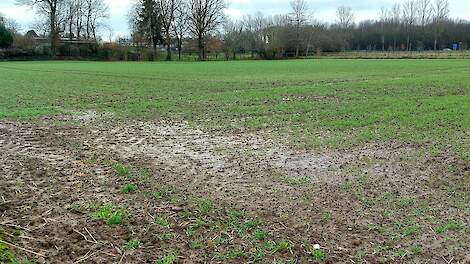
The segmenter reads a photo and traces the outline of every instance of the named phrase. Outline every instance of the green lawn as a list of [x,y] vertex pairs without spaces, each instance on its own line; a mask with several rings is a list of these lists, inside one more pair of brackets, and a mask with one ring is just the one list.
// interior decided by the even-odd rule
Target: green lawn
[[301,148],[317,149],[324,148],[341,148],[372,142],[388,142],[409,143],[428,147],[435,153],[449,149],[468,163],[470,150],[470,60],[325,60],[182,63],[65,62],[0,62],[0,118],[25,118],[87,110],[116,113],[116,118],[144,119],[157,117],[183,119],[193,124],[220,129],[267,129],[275,136],[289,135],[290,142]]

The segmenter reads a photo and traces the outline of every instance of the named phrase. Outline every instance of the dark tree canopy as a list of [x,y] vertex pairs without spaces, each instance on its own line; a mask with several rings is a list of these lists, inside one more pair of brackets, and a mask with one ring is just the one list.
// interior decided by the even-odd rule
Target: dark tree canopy
[[154,56],[156,56],[157,50],[157,45],[162,42],[162,19],[158,4],[153,0],[140,0],[135,7],[134,17],[131,17],[131,26],[134,32],[131,33],[134,35],[141,35],[153,46]]
[[5,27],[5,25],[0,23],[0,48],[10,48],[13,43],[13,36],[12,32]]

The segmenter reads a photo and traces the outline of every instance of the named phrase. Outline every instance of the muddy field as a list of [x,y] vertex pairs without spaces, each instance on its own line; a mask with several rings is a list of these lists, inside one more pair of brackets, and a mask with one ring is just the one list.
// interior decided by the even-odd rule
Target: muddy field
[[224,133],[163,120],[119,124],[90,112],[77,115],[58,116],[27,121],[0,120],[0,165],[2,169],[0,181],[0,238],[7,249],[0,249],[1,254],[26,263],[325,263],[470,263],[470,219],[468,167],[450,155],[429,157],[415,146],[398,144],[371,144],[351,149],[316,153],[295,150],[282,142],[268,137],[269,131],[254,133]]

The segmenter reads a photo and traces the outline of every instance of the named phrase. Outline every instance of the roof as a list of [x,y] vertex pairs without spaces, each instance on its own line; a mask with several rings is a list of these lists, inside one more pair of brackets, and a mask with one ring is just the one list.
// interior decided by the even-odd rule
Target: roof
[[40,36],[33,30],[29,30],[26,34],[27,37],[37,38]]

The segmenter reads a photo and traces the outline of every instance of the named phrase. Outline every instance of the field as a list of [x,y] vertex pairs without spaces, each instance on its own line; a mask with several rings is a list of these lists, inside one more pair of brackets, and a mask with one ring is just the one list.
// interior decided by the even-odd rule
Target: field
[[332,53],[325,53],[318,55],[313,56],[312,58],[325,58],[358,59],[358,58],[363,59],[466,59],[470,58],[470,51],[463,50],[461,51],[397,51],[365,51]]
[[61,62],[0,62],[0,263],[367,263],[470,263],[470,60],[348,60],[322,59],[310,60],[183,63]]

